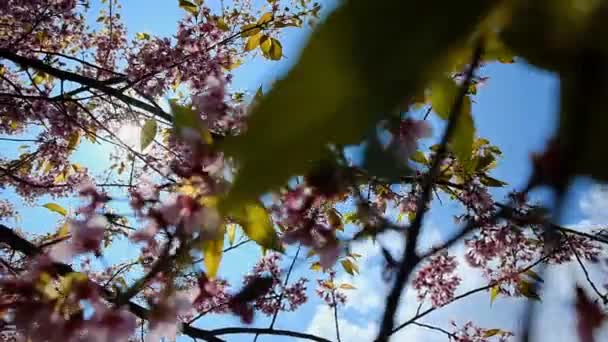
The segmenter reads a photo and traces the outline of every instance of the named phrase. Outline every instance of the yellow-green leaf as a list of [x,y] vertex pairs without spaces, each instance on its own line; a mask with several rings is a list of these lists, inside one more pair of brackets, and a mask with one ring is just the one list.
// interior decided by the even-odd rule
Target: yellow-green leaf
[[488,338],[499,334],[502,333],[502,330],[498,329],[489,329],[485,331],[483,335],[484,338]]
[[262,25],[267,23],[271,21],[273,17],[273,15],[271,12],[267,12],[263,14],[262,14],[258,20],[257,23],[258,25]]
[[473,144],[475,133],[475,129],[471,111],[471,106],[469,97],[465,97],[462,107],[461,112],[458,117],[458,121],[453,135],[450,144],[456,156],[465,168],[465,170],[469,172],[473,166],[472,161]]
[[219,18],[216,24],[219,29],[226,32],[227,31],[229,31],[229,28],[224,18]]
[[243,37],[247,37],[252,36],[258,34],[261,30],[258,26],[257,24],[246,24],[248,25],[243,25],[241,28],[241,36]]
[[271,60],[280,60],[282,56],[282,46],[281,44],[278,40],[274,38],[270,38],[271,43],[270,48],[268,52],[268,55]]
[[56,203],[47,203],[42,206],[44,207],[51,211],[55,212],[63,216],[67,216],[67,210],[65,209],[60,205]]
[[190,1],[186,0],[179,0],[179,7],[183,9],[194,16],[198,15],[199,8],[198,7],[198,6]]
[[315,263],[311,264],[310,269],[314,271],[321,271],[322,269],[321,264],[318,262],[313,262]]
[[232,224],[228,224],[226,227],[226,233],[227,231],[229,245],[231,246],[234,244],[236,233],[236,225]]
[[[314,161],[323,154],[328,144],[346,145],[360,143],[374,124],[390,113],[407,98],[411,97],[437,73],[436,68],[459,43],[464,42],[497,2],[484,0],[468,0],[460,2],[400,0],[383,2],[381,16],[369,16],[377,11],[377,4],[369,1],[346,1],[320,25],[303,50],[299,61],[285,78],[275,83],[272,89],[252,112],[249,118],[247,131],[243,134],[225,141],[224,151],[235,158],[240,166],[228,198],[229,205],[237,207],[250,200],[257,199],[261,194],[284,184],[292,175],[306,172]],[[279,48],[273,51],[267,50],[271,57],[279,57]],[[402,25],[405,21],[416,30],[403,30]],[[393,39],[395,32],[401,33],[398,40]]]
[[340,289],[351,290],[357,289],[356,288],[356,287],[352,285],[347,283],[344,283],[340,285]]
[[80,141],[80,135],[78,132],[74,132],[69,136],[67,148],[69,151],[73,151],[78,145]]
[[139,32],[134,36],[139,40],[146,40],[150,39],[150,34],[143,32]]
[[351,275],[354,275],[359,272],[358,266],[350,260],[346,259],[341,261],[341,264],[344,270]]
[[271,39],[266,35],[262,35],[260,39],[260,43],[259,45],[260,49],[265,57],[268,58],[268,54],[270,53],[270,50],[272,43]]
[[270,249],[278,251],[282,251],[282,247],[273,226],[267,211],[259,202],[252,202],[243,206],[241,209],[231,212],[231,215],[234,217],[235,221],[239,223],[248,237],[256,242],[257,244],[266,249]]
[[212,278],[216,277],[223,254],[223,233],[220,239],[216,240],[205,240],[202,244],[203,250],[204,262],[208,276]]
[[245,47],[245,51],[249,51],[253,50],[259,46],[260,44],[260,40],[262,36],[262,34],[263,33],[259,32],[257,34],[250,36],[247,40]]
[[435,80],[431,83],[431,102],[434,112],[442,119],[447,120],[449,117],[451,109],[459,92],[459,88],[452,78],[446,77],[440,77],[439,79]]
[[140,147],[142,151],[152,143],[157,133],[157,124],[156,120],[152,119],[148,119],[150,120],[146,120],[141,130],[140,141]]
[[419,151],[415,151],[413,155],[409,158],[412,160],[418,163],[423,164],[428,164],[428,161],[424,153],[418,150]]
[[538,294],[536,293],[534,284],[528,281],[524,280],[520,280],[518,284],[517,288],[520,294],[530,299],[536,300],[540,301],[541,300]]
[[66,222],[61,225],[61,227],[57,230],[56,235],[56,237],[60,238],[68,235],[70,231],[70,228],[68,222]]
[[212,144],[212,138],[210,133],[201,119],[200,115],[190,107],[181,105],[175,100],[169,100],[173,115],[173,122],[175,130],[177,133],[183,136],[188,131],[195,132],[196,134],[200,134],[202,141],[208,144]]
[[498,285],[494,285],[490,290],[490,305],[492,305],[495,300],[496,299],[498,295],[500,290],[500,286]]

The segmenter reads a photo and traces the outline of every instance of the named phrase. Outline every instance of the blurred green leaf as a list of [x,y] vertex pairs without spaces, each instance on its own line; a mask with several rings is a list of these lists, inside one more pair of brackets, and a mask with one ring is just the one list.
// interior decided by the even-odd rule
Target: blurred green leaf
[[245,51],[249,51],[253,50],[259,46],[260,44],[260,38],[262,37],[262,33],[260,32],[256,34],[248,37],[245,47]]
[[248,237],[253,240],[259,245],[265,249],[269,249],[282,252],[283,250],[282,246],[275,231],[268,213],[261,203],[257,202],[253,202],[245,205],[241,208],[232,212],[231,215],[237,223],[239,223]]
[[508,183],[501,181],[492,177],[486,175],[482,175],[480,178],[480,182],[484,185],[491,187],[502,187],[506,185],[508,185]]
[[343,268],[348,274],[353,275],[354,275],[359,272],[358,266],[350,260],[346,259],[341,261],[341,264]]
[[458,117],[458,122],[451,140],[450,144],[456,156],[467,172],[472,172],[472,157],[473,145],[475,133],[475,129],[471,111],[470,97],[465,96],[462,108],[462,111]]
[[203,242],[202,245],[204,260],[204,262],[208,276],[212,278],[216,277],[223,254],[224,234],[221,234],[219,239],[213,240],[208,239]]
[[150,35],[148,33],[142,32],[137,32],[135,36],[137,40],[146,40],[150,39]]
[[157,133],[157,123],[155,119],[146,120],[141,130],[140,141],[140,147],[142,151],[150,145],[154,139]]
[[210,144],[213,141],[210,133],[203,122],[199,114],[190,107],[179,104],[176,100],[172,99],[169,101],[173,116],[173,122],[175,131],[178,135],[183,136],[192,133],[200,135],[202,140],[203,141]]
[[[318,158],[329,143],[345,145],[360,142],[378,120],[394,110],[405,98],[410,98],[438,72],[437,67],[458,44],[464,42],[482,19],[495,6],[495,2],[483,0],[467,0],[463,2],[394,0],[382,2],[381,15],[369,16],[379,11],[377,3],[365,1],[349,1],[333,12],[313,35],[304,49],[299,62],[283,80],[278,81],[251,114],[245,134],[226,141],[224,149],[227,154],[236,157],[240,167],[227,200],[227,206],[239,206],[269,190],[284,184],[291,175],[306,172],[311,162]],[[403,23],[417,29],[404,31]],[[393,39],[398,32],[400,39]]]
[[55,212],[63,216],[67,216],[67,210],[65,209],[60,205],[56,203],[47,203],[42,206],[44,207],[51,211]]
[[179,0],[179,7],[183,9],[194,16],[198,15],[198,6],[195,4],[187,0]]
[[541,300],[539,296],[536,292],[534,288],[534,284],[526,280],[521,279],[518,283],[517,288],[521,295],[522,295],[530,299],[536,300],[539,301]]
[[431,104],[435,113],[443,120],[447,120],[448,119],[453,105],[459,93],[459,88],[452,78],[446,77],[442,77],[431,82]]
[[263,14],[262,14],[258,20],[257,23],[259,25],[263,25],[271,21],[273,17],[273,15],[271,12],[267,12]]
[[241,28],[241,36],[243,37],[247,37],[252,36],[258,34],[261,30],[258,26],[257,24],[246,24],[248,25],[243,25]]

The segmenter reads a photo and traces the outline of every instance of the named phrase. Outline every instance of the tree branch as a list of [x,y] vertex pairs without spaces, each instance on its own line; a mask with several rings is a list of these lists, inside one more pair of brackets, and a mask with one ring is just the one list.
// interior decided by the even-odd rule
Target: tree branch
[[426,211],[426,204],[430,200],[435,179],[439,173],[441,164],[447,151],[447,145],[456,129],[466,94],[475,72],[480,62],[483,49],[482,42],[478,42],[472,60],[457,98],[452,107],[450,113],[450,118],[431,167],[422,187],[422,193],[418,202],[418,207],[415,217],[406,233],[406,247],[403,254],[402,263],[397,273],[395,283],[386,301],[386,306],[377,340],[383,342],[387,340],[394,324],[394,315],[398,307],[402,291],[411,273],[414,269],[421,259],[416,253],[417,240],[421,230],[423,218]]

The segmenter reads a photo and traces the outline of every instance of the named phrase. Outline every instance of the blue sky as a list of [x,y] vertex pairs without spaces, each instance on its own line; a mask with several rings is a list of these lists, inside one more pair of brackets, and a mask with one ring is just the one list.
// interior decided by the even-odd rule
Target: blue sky
[[[510,183],[508,187],[495,191],[499,200],[508,191],[523,185],[531,171],[529,161],[532,152],[541,151],[556,128],[556,120],[558,83],[554,75],[529,67],[522,62],[510,65],[491,64],[483,68],[480,73],[490,78],[488,84],[480,89],[474,100],[473,111],[478,136],[487,138],[502,149],[504,156],[492,176]],[[361,267],[363,275],[354,280],[344,275],[339,275],[359,288],[351,292],[352,301],[344,308],[341,323],[344,341],[364,340],[373,335],[384,304],[381,289],[386,286],[380,282],[380,265],[376,247],[366,243],[355,246],[366,255]],[[487,293],[482,293],[464,302],[445,309],[445,314],[433,314],[425,321],[447,328],[450,318],[461,321],[469,315],[486,328],[517,327],[516,316],[523,300],[498,299],[491,309]],[[306,30],[292,29],[286,31],[281,40],[286,58],[277,63],[259,57],[254,58],[235,72],[233,88],[253,92],[263,83],[265,89],[296,61],[299,49],[308,34]],[[175,1],[169,0],[123,0],[121,13],[130,35],[140,31],[169,36],[174,32],[177,20],[184,14]],[[598,223],[607,217],[601,211],[608,208],[608,192],[592,185],[589,181],[582,180],[577,182],[570,194],[564,220],[565,224]],[[561,285],[548,290],[548,308],[542,312],[548,315],[542,326],[554,333],[555,341],[570,341],[573,335],[565,333],[571,327],[572,316],[568,314],[568,289],[563,283],[572,283],[572,278],[580,276],[574,268],[549,277],[555,277]],[[309,303],[295,313],[280,313],[276,328],[307,330],[334,338],[332,318],[311,290]],[[452,216],[461,207],[443,196],[442,203],[436,201],[425,223],[424,241],[429,244],[446,237],[455,228]],[[33,207],[18,206],[21,216],[20,222],[9,222],[31,232],[54,231],[58,216],[39,206],[51,200],[43,198]],[[240,275],[250,269],[260,255],[257,247],[250,245],[225,256],[220,273],[239,286]],[[103,148],[88,145],[78,150],[74,160],[101,168],[107,162],[104,157],[90,158],[104,152]],[[404,332],[397,341],[407,337],[422,341],[445,341],[445,336],[418,328]],[[240,325],[237,319],[224,315],[201,321],[200,327],[214,327]],[[135,255],[137,249],[122,242],[107,259],[113,261]],[[469,269],[463,269],[467,277],[464,287],[484,283]],[[411,290],[406,296],[400,316],[407,317],[413,307]],[[298,262],[292,280],[309,268],[306,262]],[[252,341],[252,336],[225,336],[230,341]],[[554,327],[551,322],[560,317],[569,317],[569,323]],[[74,198],[59,201],[67,207],[75,208],[79,202]],[[259,314],[254,326],[267,327],[268,321]],[[1,142],[3,151],[13,151],[18,144]],[[548,198],[548,191],[536,191],[534,197],[540,200]],[[1,197],[18,201],[10,190],[3,190]],[[439,135],[443,124],[433,120],[434,132]],[[261,337],[259,341],[286,341],[279,338]],[[422,142],[426,147],[432,143],[431,139]],[[315,282],[308,284],[313,289]],[[296,251],[289,250],[288,256]]]

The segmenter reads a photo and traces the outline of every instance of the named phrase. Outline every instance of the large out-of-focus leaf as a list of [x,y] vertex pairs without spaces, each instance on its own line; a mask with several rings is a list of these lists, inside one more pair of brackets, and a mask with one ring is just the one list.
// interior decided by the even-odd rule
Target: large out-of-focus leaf
[[453,135],[451,139],[450,144],[456,156],[467,172],[471,171],[472,163],[472,155],[475,131],[475,129],[471,111],[471,103],[469,97],[465,97],[461,111],[458,116],[458,121]]
[[514,4],[511,23],[502,31],[502,39],[514,53],[526,59],[532,64],[552,70],[560,70],[567,68],[581,47],[581,41],[589,37],[585,32],[586,28],[590,23],[589,19],[594,6],[602,1],[545,0],[516,0]]
[[224,234],[220,234],[220,238],[216,240],[205,240],[202,244],[203,254],[204,258],[204,262],[206,269],[207,273],[210,277],[214,278],[217,274],[222,257],[223,253]]
[[142,151],[147,147],[150,145],[150,144],[154,139],[157,133],[157,124],[156,120],[152,119],[148,119],[150,120],[146,120],[141,130],[140,142],[140,146]]
[[174,100],[170,100],[170,106],[172,111],[174,128],[178,135],[183,136],[193,134],[201,135],[200,136],[203,142],[210,143],[213,141],[210,132],[206,127],[199,114],[190,107],[188,106],[181,105]]
[[441,77],[431,83],[431,103],[434,111],[441,119],[446,120],[449,118],[450,112],[457,97],[459,92],[459,87],[452,78],[446,77]]
[[565,177],[576,174],[590,176],[601,181],[608,181],[608,155],[603,147],[608,126],[608,117],[606,113],[608,106],[608,53],[604,44],[596,41],[597,37],[606,35],[606,24],[608,20],[608,4],[602,2],[603,6],[589,19],[586,32],[582,36],[576,47],[576,56],[569,60],[568,65],[559,70],[560,74],[560,82],[561,108],[558,140],[562,161],[558,171]]
[[268,249],[282,251],[282,247],[267,211],[259,202],[251,202],[232,212],[230,214],[241,226],[248,237],[253,240],[264,249]]
[[469,0],[457,2],[437,0],[418,1],[410,0],[392,0],[379,3],[367,1],[347,1],[322,24],[304,49],[299,62],[284,79],[277,82],[252,113],[246,133],[226,143],[225,151],[239,160],[240,169],[228,198],[228,206],[238,206],[287,181],[291,175],[307,171],[310,161],[319,158],[328,143],[347,144],[360,142],[375,122],[394,110],[405,99],[410,98],[437,72],[436,68],[454,48],[464,41],[497,2],[484,0]]

